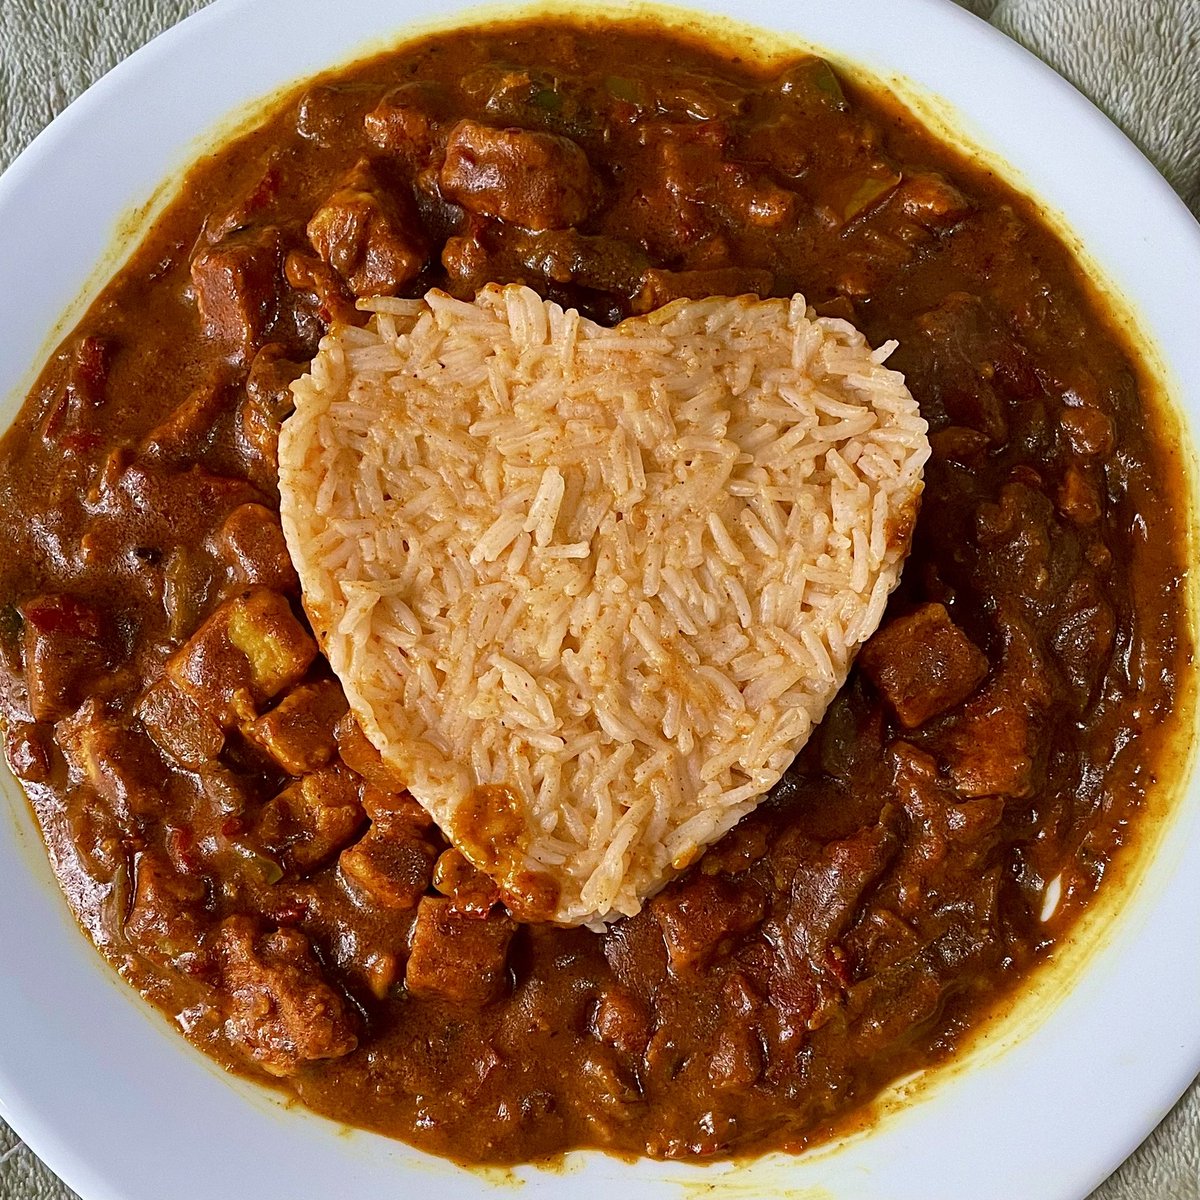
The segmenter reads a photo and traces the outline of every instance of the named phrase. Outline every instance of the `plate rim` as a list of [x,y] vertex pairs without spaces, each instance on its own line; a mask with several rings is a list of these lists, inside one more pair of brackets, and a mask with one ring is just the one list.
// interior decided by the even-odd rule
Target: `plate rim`
[[[137,82],[170,65],[175,55],[190,53],[189,47],[208,38],[218,42],[248,16],[260,19],[269,9],[280,13],[317,12],[318,0],[221,0],[185,19],[130,56],[74,102],[22,152],[0,179],[0,221],[23,192],[36,187],[48,170],[55,177],[62,166],[54,158],[70,149],[79,134],[130,90],[137,90]],[[1142,193],[1144,200],[1168,226],[1180,222],[1175,232],[1182,242],[1182,252],[1167,267],[1181,268],[1189,262],[1200,265],[1200,229],[1178,197],[1130,141],[1067,82],[1007,37],[948,0],[904,0],[895,3],[890,18],[900,9],[915,15],[914,25],[957,26],[962,48],[976,50],[985,45],[996,66],[1001,59],[1021,64],[1013,69],[1021,76],[1029,75],[1031,91],[1056,95],[1076,122],[1091,127],[1091,136],[1098,139],[1132,181],[1131,190]],[[132,1191],[128,1178],[116,1178],[80,1153],[77,1145],[88,1144],[93,1152],[96,1148],[83,1130],[74,1128],[75,1145],[55,1121],[46,1121],[35,1103],[22,1106],[22,1086],[12,1071],[11,1056],[0,1046],[0,1110],[36,1153],[88,1200],[122,1196],[130,1200],[161,1194],[161,1184],[153,1183],[149,1192]],[[1177,1054],[1170,1069],[1160,1073],[1158,1086],[1150,1088],[1154,1098],[1142,1100],[1136,1135],[1131,1125],[1127,1137],[1110,1140],[1105,1155],[1089,1155],[1087,1165],[1078,1164],[1075,1170],[1065,1172],[1057,1192],[1040,1191],[1042,1195],[1080,1196],[1103,1177],[1136,1146],[1185,1089],[1200,1069],[1200,1016],[1186,1035],[1174,1043]],[[1177,878],[1189,864],[1195,877],[1200,875],[1200,850],[1194,833],[1200,826],[1194,762],[1191,766],[1191,796],[1180,799],[1159,855],[1175,850],[1178,856],[1173,875]],[[50,900],[58,902],[59,920],[71,937],[81,943],[96,972],[119,990],[121,1000],[128,1008],[131,1026],[145,1025],[144,1004],[112,971],[80,935],[54,883]],[[1155,927],[1155,905],[1166,905],[1179,913],[1190,902],[1192,914],[1200,910],[1200,883],[1189,888],[1171,888],[1171,878],[1162,882],[1159,899],[1143,915],[1143,930]],[[463,0],[435,0],[431,3],[393,1],[387,11],[412,10],[466,13],[480,8]],[[1168,381],[1171,390],[1192,398],[1192,423],[1200,417],[1200,372],[1194,369]],[[843,1151],[831,1156],[820,1154],[786,1162],[787,1187],[796,1174],[812,1173],[805,1164],[827,1165]],[[753,15],[753,6],[745,0],[703,0],[692,7],[734,10],[746,16]],[[20,857],[0,834],[0,869]],[[0,385],[0,415],[7,426],[11,385]],[[812,0],[802,17],[832,9],[834,0]],[[441,1175],[445,1169],[438,1159],[421,1165],[422,1178]],[[844,1],[836,7],[853,12],[871,9],[872,0]],[[182,1042],[155,1013],[150,1019],[172,1043]],[[1126,901],[1126,908],[1145,908],[1144,887]],[[479,1177],[470,1174],[468,1190],[452,1189],[452,1194],[475,1195]],[[1191,968],[1200,994],[1200,950]],[[709,1167],[699,1168],[708,1183],[721,1173]],[[1078,997],[1074,992],[1063,1001],[1059,1011],[1068,1011]],[[641,1184],[617,1172],[626,1191]],[[229,1085],[205,1060],[201,1060],[225,1090]],[[1172,375],[1179,374],[1168,348],[1167,365]],[[346,7],[359,13],[364,7],[362,0],[355,0]],[[0,986],[0,1013],[5,1013],[6,991]],[[0,935],[8,937],[14,931],[0,920]],[[391,1157],[409,1158],[416,1153],[404,1148]],[[291,75],[297,82],[312,71],[304,68]],[[323,1127],[328,1123],[304,1114],[298,1124],[317,1120]],[[907,1112],[894,1120],[897,1128],[906,1125]],[[663,1176],[681,1177],[671,1163]],[[534,1185],[548,1195],[558,1192],[544,1189],[545,1177]],[[35,834],[34,854],[42,854],[40,838]],[[1123,918],[1127,927],[1139,914],[1135,912]],[[1200,932],[1200,918],[1193,918],[1191,929]],[[0,896],[8,893],[9,883],[0,884]],[[23,839],[33,827],[26,812],[27,824]],[[569,1174],[557,1177],[567,1182],[577,1177]],[[908,1195],[893,1189],[888,1197]],[[10,779],[5,781],[7,792],[13,792]],[[187,1047],[188,1053],[200,1059],[199,1053]],[[805,33],[805,41],[821,41]],[[398,30],[408,25],[397,18]],[[928,1188],[915,1195],[930,1196]],[[1191,454],[1194,460],[1195,440],[1193,436]],[[340,54],[335,61],[341,62],[348,56]],[[1155,320],[1154,330],[1165,328]],[[288,1121],[295,1123],[295,1114],[289,1114]],[[374,1137],[356,1133],[357,1139]],[[56,338],[67,330],[59,327]],[[463,1182],[458,1174],[448,1177]],[[1030,1036],[1040,1036],[1041,1027]],[[1146,316],[1139,308],[1137,317]],[[987,63],[976,63],[981,70]]]

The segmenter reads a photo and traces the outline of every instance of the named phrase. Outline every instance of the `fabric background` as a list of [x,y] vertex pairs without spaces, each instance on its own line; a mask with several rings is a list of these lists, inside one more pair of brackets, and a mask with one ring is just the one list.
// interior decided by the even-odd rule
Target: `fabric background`
[[[1146,153],[1200,217],[1200,0],[957,0],[961,4],[1031,48],[1100,105]],[[0,0],[0,170],[85,87],[158,33],[206,5],[207,0]],[[1200,1200],[1200,1084],[1199,1080],[1147,1140],[1089,1200]],[[75,1196],[0,1121],[0,1200],[71,1200]]]

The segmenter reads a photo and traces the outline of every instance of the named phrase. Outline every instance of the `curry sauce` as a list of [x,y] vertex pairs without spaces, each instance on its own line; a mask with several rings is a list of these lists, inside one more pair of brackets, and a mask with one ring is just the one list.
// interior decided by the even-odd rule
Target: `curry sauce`
[[[590,1145],[629,1154],[703,1158],[809,1145],[903,1074],[944,1059],[1068,932],[1136,831],[1177,729],[1192,645],[1182,592],[1184,483],[1135,352],[1034,204],[922,128],[893,99],[807,55],[759,66],[720,46],[644,24],[539,22],[439,34],[300,87],[258,128],[195,164],[174,201],[45,368],[0,451],[0,701],[8,761],[28,791],[68,901],[104,956],[196,1044],[232,1069],[273,1078],[314,1109],[467,1162],[511,1163]],[[361,734],[305,620],[278,520],[276,442],[296,378],[333,320],[362,321],[355,298],[443,289],[468,299],[484,283],[519,282],[605,323],[687,296],[803,293],[819,313],[851,319],[875,345],[891,338],[934,447],[910,559],[883,623],[811,741],[768,801],[634,916],[597,933],[522,920],[442,836]]]

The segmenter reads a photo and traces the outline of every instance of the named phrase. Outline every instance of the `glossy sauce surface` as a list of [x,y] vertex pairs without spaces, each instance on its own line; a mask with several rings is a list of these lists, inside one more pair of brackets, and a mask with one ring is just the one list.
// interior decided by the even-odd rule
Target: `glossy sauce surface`
[[[440,35],[307,86],[255,132],[197,164],[180,196],[48,365],[0,453],[0,658],[7,758],[29,791],[66,896],[102,953],[203,1048],[234,1069],[277,1078],[312,1108],[469,1162],[514,1162],[586,1145],[661,1156],[710,1156],[807,1145],[901,1074],[941,1059],[1069,930],[1136,827],[1176,733],[1175,684],[1192,651],[1181,593],[1183,481],[1134,357],[1068,253],[1027,201],[921,129],[894,103],[806,56],[760,68],[716,47],[646,27],[541,24]],[[900,347],[892,359],[923,407],[934,449],[912,555],[882,626],[809,746],[769,801],[635,916],[600,934],[523,922],[444,840],[361,736],[306,626],[277,519],[275,442],[294,378],[332,320],[358,320],[354,297],[445,289],[468,298],[482,283],[516,281],[607,322],[681,296],[794,293]],[[1054,880],[1062,899],[1042,920]]]

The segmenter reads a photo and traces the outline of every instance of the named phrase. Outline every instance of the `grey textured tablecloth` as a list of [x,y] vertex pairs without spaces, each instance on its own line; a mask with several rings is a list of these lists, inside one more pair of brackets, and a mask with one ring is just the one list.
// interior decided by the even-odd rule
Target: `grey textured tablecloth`
[[[957,0],[1034,50],[1096,100],[1139,144],[1200,217],[1200,0]],[[209,0],[0,0],[0,169],[4,169],[39,130],[88,85],[154,35],[204,6]],[[1200,1200],[1200,1080],[1133,1155],[1089,1200]],[[0,1200],[70,1200],[74,1195],[0,1121]]]

